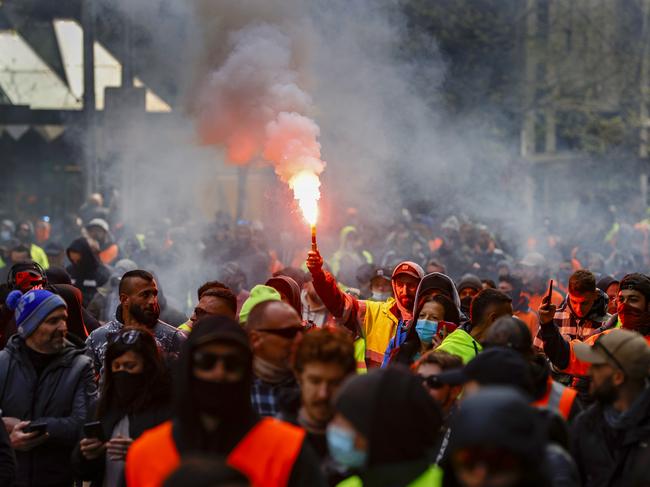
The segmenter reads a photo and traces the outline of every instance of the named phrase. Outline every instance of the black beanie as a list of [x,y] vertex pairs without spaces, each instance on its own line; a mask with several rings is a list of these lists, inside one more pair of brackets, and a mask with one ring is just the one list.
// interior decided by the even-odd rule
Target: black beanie
[[369,451],[368,466],[380,465],[424,459],[436,443],[442,422],[442,413],[439,406],[430,396],[422,384],[421,380],[404,367],[398,365],[383,369],[372,371],[366,375],[355,376],[345,383],[338,395],[335,404],[337,411],[345,417],[369,441]]

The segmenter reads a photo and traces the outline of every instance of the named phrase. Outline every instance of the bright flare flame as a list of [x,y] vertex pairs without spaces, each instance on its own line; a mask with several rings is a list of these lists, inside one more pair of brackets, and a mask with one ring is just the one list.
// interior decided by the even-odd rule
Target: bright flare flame
[[307,171],[303,171],[292,177],[289,181],[289,187],[293,190],[295,199],[297,200],[305,219],[311,226],[315,226],[318,218],[318,201],[320,198],[320,181],[318,176],[312,172]]

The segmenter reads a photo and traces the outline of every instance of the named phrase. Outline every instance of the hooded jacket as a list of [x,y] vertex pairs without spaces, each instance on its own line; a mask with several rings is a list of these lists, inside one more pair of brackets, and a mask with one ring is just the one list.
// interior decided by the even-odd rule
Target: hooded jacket
[[327,308],[340,323],[361,338],[365,339],[365,354],[366,364],[370,367],[379,367],[382,363],[391,338],[395,335],[398,325],[411,318],[403,316],[395,299],[391,297],[383,302],[379,302],[360,300],[351,295],[343,293],[338,287],[336,281],[332,275],[325,270],[312,273],[314,288]]
[[87,307],[96,293],[98,288],[104,285],[110,278],[110,270],[102,264],[98,256],[92,249],[86,238],[78,238],[71,243],[66,251],[69,259],[70,252],[76,252],[82,255],[80,262],[76,264],[72,263],[66,269],[70,275],[72,283],[74,286],[81,290],[83,297],[83,305]]
[[[368,456],[367,463],[359,474],[362,486],[408,485],[427,473],[432,464],[431,453],[435,446],[442,422],[442,413],[438,404],[433,400],[422,386],[419,379],[404,367],[396,366],[352,377],[344,384],[335,401],[336,410],[349,421],[368,441]],[[406,410],[409,414],[402,414]]]
[[64,348],[43,371],[39,378],[28,355],[26,344],[20,336],[14,335],[0,355],[0,407],[4,416],[46,423],[50,437],[44,444],[26,452],[16,452],[18,468],[17,487],[72,484],[72,474],[69,467],[71,453],[81,433],[81,427],[98,396],[91,361],[84,353],[67,342]]
[[466,331],[464,329],[458,328],[445,338],[441,344],[436,349],[436,351],[443,351],[460,357],[465,365],[483,350],[483,346]]
[[443,486],[457,486],[461,485],[456,478],[451,459],[454,453],[462,449],[474,447],[485,448],[498,448],[509,452],[520,460],[526,478],[514,485],[524,487],[545,486],[549,485],[543,461],[546,441],[543,423],[534,408],[529,405],[527,400],[522,394],[511,388],[494,386],[483,388],[475,394],[465,399],[452,420],[450,440],[446,455],[441,464],[444,470]]
[[[129,486],[160,485],[161,481],[157,476],[164,478],[179,464],[181,456],[199,452],[214,454],[226,457],[229,465],[238,467],[243,472],[249,474],[248,469],[257,472],[267,465],[258,457],[236,458],[240,446],[252,448],[248,441],[262,421],[277,422],[276,427],[286,429],[288,443],[295,441],[295,434],[302,435],[298,453],[294,459],[289,480],[283,485],[267,482],[268,487],[301,486],[306,485],[319,487],[324,485],[316,455],[304,440],[304,431],[288,424],[271,419],[261,420],[252,407],[249,390],[253,378],[252,363],[252,351],[245,331],[234,321],[222,316],[209,316],[199,320],[182,349],[174,379],[174,400],[173,419],[147,432],[133,444],[127,457],[126,475]],[[239,404],[238,408],[231,410],[228,417],[222,417],[214,431],[209,432],[202,425],[198,408],[194,400],[193,353],[201,344],[219,341],[236,344],[245,358],[246,365],[242,380],[229,392],[240,396],[231,398]],[[282,447],[271,448],[267,445],[257,445],[260,451],[266,449],[266,457],[281,466],[288,460]],[[237,461],[243,461],[244,465],[237,465]],[[169,464],[168,459],[176,464]]]
[[[62,284],[47,285],[46,289],[61,296],[66,303],[68,314],[67,325],[69,334],[68,339],[72,344],[83,349],[84,341],[89,333],[100,326],[81,304],[81,291],[74,286]],[[0,347],[2,349],[11,336],[17,332],[15,322],[14,313],[3,305],[2,310],[2,318],[4,330],[0,339]]]
[[650,470],[648,466],[650,458],[650,388],[647,386],[628,411],[617,418],[605,419],[608,414],[603,404],[595,403],[575,419],[571,431],[571,451],[581,472],[584,485],[596,487],[604,486],[621,487],[650,485]]
[[295,309],[302,320],[302,310],[301,289],[297,282],[292,278],[288,276],[277,276],[269,279],[265,284],[265,285],[273,288],[286,297],[291,307]]
[[456,287],[451,279],[447,276],[441,273],[434,272],[423,277],[416,292],[414,303],[414,307],[412,318],[408,323],[406,332],[398,334],[392,339],[386,352],[385,359],[385,364],[392,363],[401,363],[407,365],[412,364],[421,347],[421,343],[414,326],[417,322],[418,317],[424,304],[420,302],[423,295],[428,291],[434,289],[440,289],[444,292],[445,297],[450,297],[452,302],[456,309],[459,317],[457,320],[447,319],[445,321],[453,322],[458,321],[455,325],[460,325],[460,317],[464,316],[460,308],[460,299]]

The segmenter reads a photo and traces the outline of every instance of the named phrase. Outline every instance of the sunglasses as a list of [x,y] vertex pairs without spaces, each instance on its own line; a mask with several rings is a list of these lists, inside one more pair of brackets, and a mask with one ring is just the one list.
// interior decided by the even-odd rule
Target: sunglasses
[[442,383],[437,375],[428,376],[418,375],[418,376],[422,381],[425,386],[430,389],[440,389],[446,385]]
[[462,469],[473,470],[480,466],[485,468],[492,473],[509,472],[517,471],[521,464],[518,458],[508,451],[498,448],[466,448],[456,451],[452,456],[452,461],[456,469]]
[[293,339],[299,334],[304,332],[305,328],[302,326],[294,326],[292,327],[283,328],[277,329],[269,329],[267,328],[259,329],[256,331],[272,334],[284,338],[289,339]]
[[143,334],[143,332],[139,330],[130,330],[115,334],[108,338],[108,343],[111,344],[119,342],[128,345],[132,345],[139,341]]
[[236,354],[217,354],[210,352],[205,352],[195,351],[192,357],[194,367],[204,371],[212,370],[220,362],[227,373],[243,373],[245,369],[246,364],[243,358]]

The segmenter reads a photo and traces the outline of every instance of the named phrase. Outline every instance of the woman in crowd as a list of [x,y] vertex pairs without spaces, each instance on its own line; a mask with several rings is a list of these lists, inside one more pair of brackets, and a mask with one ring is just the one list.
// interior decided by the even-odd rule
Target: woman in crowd
[[390,358],[390,363],[399,363],[410,366],[426,352],[438,346],[447,334],[451,333],[461,323],[458,295],[450,280],[441,274],[434,273],[424,277],[419,285],[415,300],[415,306],[412,321],[409,325],[406,338],[402,345],[392,351]]
[[80,477],[85,480],[91,480],[93,486],[114,486],[123,484],[124,463],[129,445],[145,431],[167,420],[170,414],[170,381],[154,339],[150,333],[144,330],[124,329],[114,336],[109,342],[105,359],[105,374],[97,409],[96,419],[101,424],[101,428],[88,426],[84,428],[84,437],[73,454],[73,462]]

